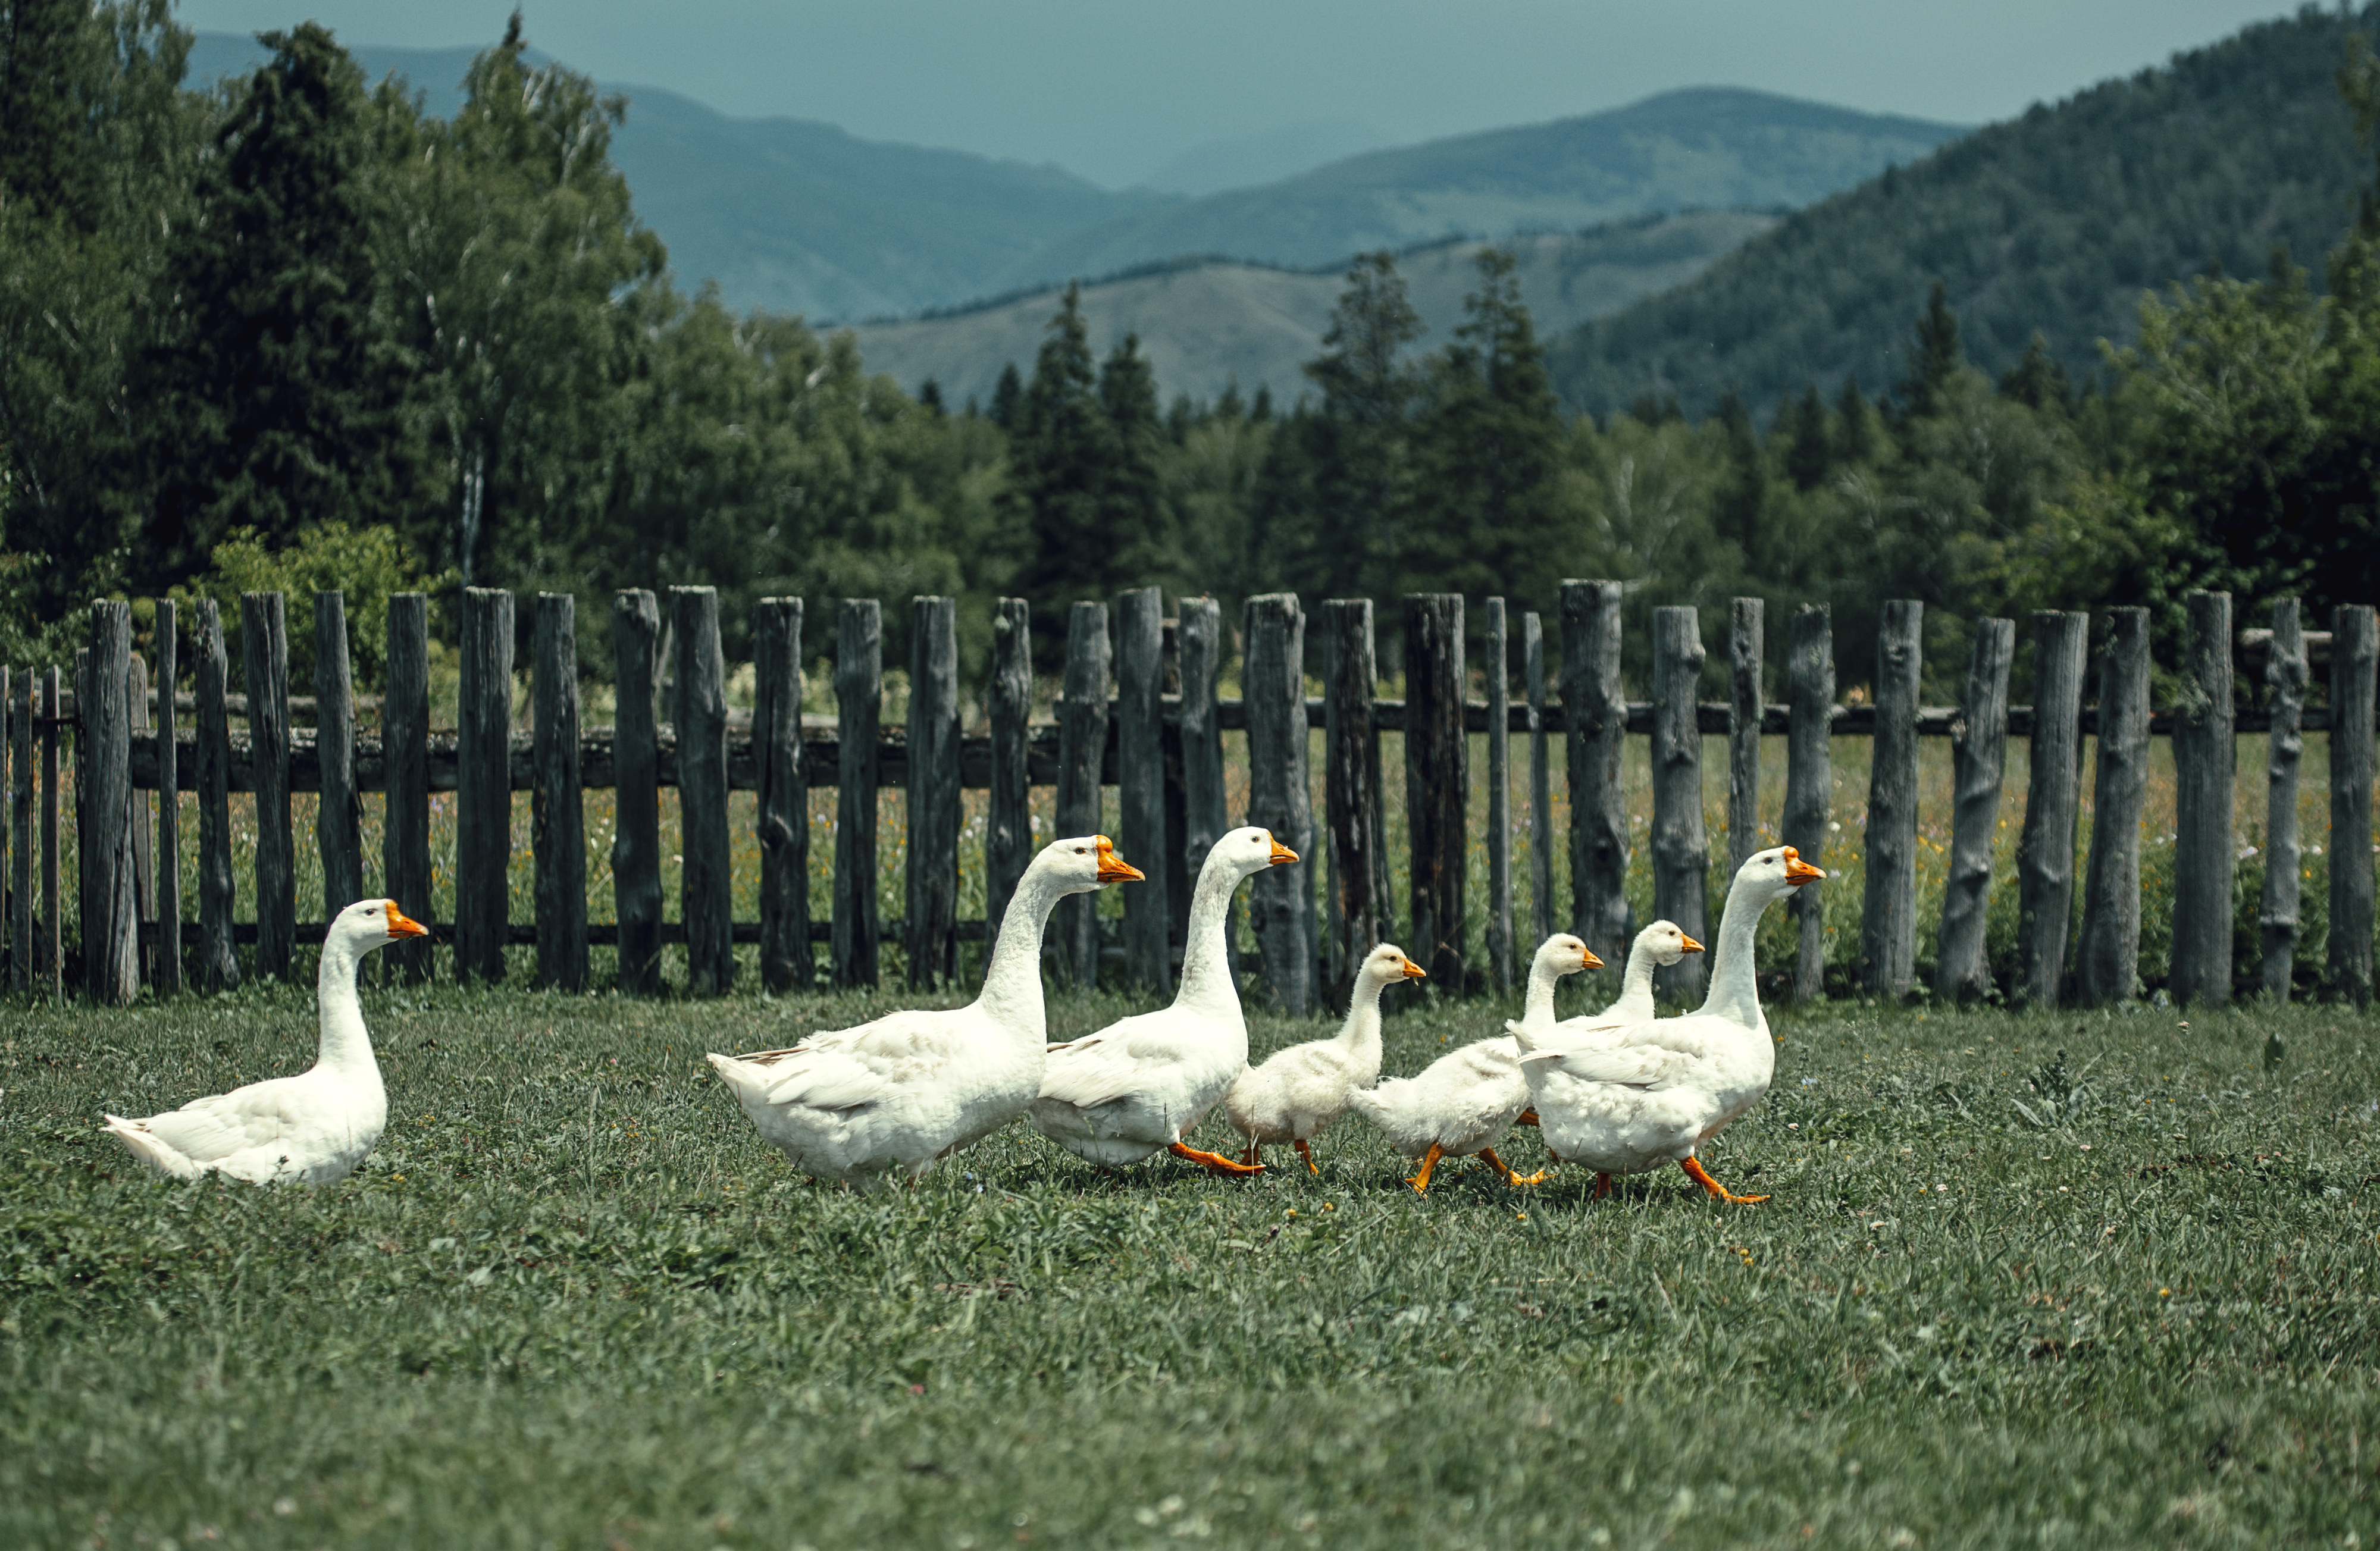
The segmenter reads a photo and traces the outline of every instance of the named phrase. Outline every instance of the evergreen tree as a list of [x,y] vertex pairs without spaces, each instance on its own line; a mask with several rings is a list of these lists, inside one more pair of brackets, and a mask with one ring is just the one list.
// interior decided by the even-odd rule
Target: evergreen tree
[[1956,317],[1949,304],[1945,285],[1938,280],[1934,283],[1926,309],[1916,324],[1909,369],[1896,393],[1905,419],[1923,419],[1938,412],[1944,389],[1964,363]]
[[1004,364],[992,394],[987,418],[1003,431],[1014,432],[1018,430],[1018,416],[1022,406],[1023,385],[1014,362],[1011,361]]
[[2020,363],[2001,377],[1998,385],[2001,395],[2037,410],[2053,409],[2063,411],[2070,407],[2071,393],[2066,369],[2050,353],[2045,336],[2036,330]]
[[1806,492],[1818,487],[1830,470],[1833,454],[1828,435],[1827,411],[1814,382],[1807,384],[1803,393],[1779,416],[1786,444],[1783,467],[1798,491]]
[[1048,325],[1030,382],[1023,393],[1010,437],[1011,479],[1003,498],[1016,514],[1015,527],[1026,536],[1026,551],[1015,585],[1033,608],[1035,637],[1054,662],[1062,651],[1068,609],[1078,599],[1101,599],[1110,589],[1114,537],[1105,527],[1109,484],[1104,465],[1111,442],[1075,285],[1070,284]]
[[1560,567],[1548,567],[1554,550],[1552,499],[1564,432],[1560,414],[1510,252],[1488,248],[1478,254],[1479,285],[1465,300],[1466,315],[1432,374],[1430,402],[1424,428],[1426,481],[1419,503],[1426,519],[1402,556],[1397,588],[1506,593],[1547,600]]
[[1101,366],[1098,397],[1105,419],[1099,523],[1111,558],[1107,572],[1115,587],[1146,586],[1174,576],[1181,562],[1160,497],[1160,459],[1169,439],[1159,418],[1155,377],[1135,333],[1128,333]]
[[411,360],[394,337],[381,300],[372,241],[379,208],[370,183],[373,148],[361,72],[325,30],[312,23],[262,38],[273,55],[247,84],[198,180],[196,219],[178,232],[169,264],[176,311],[154,357],[156,401],[149,449],[157,482],[148,538],[151,566],[171,576],[200,570],[214,544],[234,527],[249,527],[277,547],[306,523],[334,520],[362,528],[393,521],[413,492],[419,454],[404,414]]
[[1762,521],[1767,495],[1766,468],[1762,447],[1742,396],[1730,389],[1722,394],[1718,416],[1725,441],[1727,475],[1719,490],[1715,515],[1718,533],[1737,544],[1745,566],[1756,570],[1761,561]]
[[[1330,596],[1390,596],[1403,570],[1402,553],[1411,541],[1407,525],[1412,499],[1412,418],[1421,385],[1419,373],[1404,351],[1424,332],[1391,256],[1384,251],[1359,257],[1351,265],[1318,357],[1303,367],[1322,395],[1318,413],[1303,425],[1310,467],[1311,507],[1299,521],[1285,510],[1275,512],[1277,553],[1295,585]],[[1257,419],[1269,408],[1269,394],[1259,388]]]
[[929,375],[920,385],[917,395],[917,402],[921,407],[937,416],[947,413],[942,392],[937,381]]
[[1833,440],[1834,459],[1839,465],[1854,467],[1871,463],[1879,455],[1880,444],[1874,409],[1860,388],[1855,377],[1846,376],[1837,397]]

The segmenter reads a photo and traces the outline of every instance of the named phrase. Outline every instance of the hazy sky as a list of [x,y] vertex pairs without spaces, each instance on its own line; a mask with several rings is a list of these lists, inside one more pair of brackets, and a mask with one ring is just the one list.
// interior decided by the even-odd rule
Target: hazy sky
[[[607,82],[662,85],[738,115],[783,115],[833,122],[859,135],[1056,164],[1109,186],[1125,186],[1199,144],[1317,120],[1359,120],[1397,143],[1609,108],[1673,86],[1743,85],[1853,107],[1964,122],[2001,118],[2294,8],[2270,0],[526,0],[527,33],[537,46]],[[502,0],[181,0],[184,26],[248,33],[315,18],[351,42],[424,47],[493,42],[509,8]]]

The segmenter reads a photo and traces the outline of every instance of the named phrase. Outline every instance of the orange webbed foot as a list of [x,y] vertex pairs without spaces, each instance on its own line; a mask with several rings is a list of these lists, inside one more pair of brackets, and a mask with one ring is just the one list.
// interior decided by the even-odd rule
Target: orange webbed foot
[[1245,1164],[1219,1154],[1195,1149],[1176,1141],[1167,1149],[1176,1156],[1198,1163],[1214,1172],[1233,1176],[1245,1176],[1265,1172],[1264,1166]]
[[1444,1155],[1443,1148],[1439,1144],[1432,1143],[1427,1152],[1415,1175],[1405,1181],[1419,1194],[1426,1195],[1432,1174],[1437,1164]]
[[1732,1204],[1749,1205],[1762,1203],[1770,1198],[1766,1195],[1750,1196],[1734,1194],[1710,1176],[1695,1157],[1690,1156],[1680,1160],[1681,1168],[1713,1197]]
[[1293,1145],[1296,1152],[1305,1161],[1312,1176],[1318,1178],[1319,1173],[1318,1167],[1314,1159],[1306,1141],[1303,1139],[1295,1139]]
[[1523,1110],[1515,1119],[1514,1123],[1531,1126],[1541,1126],[1540,1118],[1533,1107]]
[[1533,1185],[1542,1181],[1547,1176],[1547,1171],[1542,1170],[1531,1176],[1521,1176],[1508,1166],[1493,1149],[1493,1147],[1480,1149],[1478,1156],[1491,1166],[1503,1179],[1508,1185],[1515,1187]]

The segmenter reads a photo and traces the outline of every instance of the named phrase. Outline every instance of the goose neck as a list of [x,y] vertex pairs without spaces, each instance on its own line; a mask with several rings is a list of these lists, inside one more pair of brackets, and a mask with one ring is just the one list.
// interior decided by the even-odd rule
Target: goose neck
[[1338,1038],[1339,1043],[1358,1059],[1368,1057],[1376,1060],[1380,1049],[1382,1031],[1380,1001],[1385,984],[1372,975],[1359,973],[1355,981],[1346,1021]]
[[322,1064],[334,1066],[373,1065],[373,1052],[361,1012],[358,989],[358,979],[361,955],[353,944],[334,937],[324,944],[318,969],[318,1011],[320,1032],[320,1059]]
[[1047,1027],[1039,962],[1041,943],[1048,920],[1065,892],[1044,870],[1027,868],[1005,909],[977,1005],[1001,1023],[1029,1034],[1036,1044],[1041,1043]]
[[1556,991],[1561,973],[1542,961],[1533,962],[1524,1004],[1523,1023],[1534,1029],[1548,1028],[1554,1021]]
[[1237,994],[1231,976],[1227,936],[1231,902],[1245,873],[1222,860],[1212,858],[1202,869],[1193,898],[1185,931],[1185,949],[1177,1003],[1228,1007],[1235,1013],[1238,1009]]
[[1723,1015],[1750,1027],[1762,1025],[1755,982],[1755,938],[1759,919],[1773,896],[1759,884],[1739,878],[1730,888],[1714,951],[1711,982],[1702,1013]]

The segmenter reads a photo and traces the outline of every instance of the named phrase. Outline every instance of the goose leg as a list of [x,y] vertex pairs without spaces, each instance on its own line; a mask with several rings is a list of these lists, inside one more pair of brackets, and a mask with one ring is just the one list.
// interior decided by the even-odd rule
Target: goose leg
[[1516,1117],[1514,1123],[1537,1127],[1541,1124],[1539,1116],[1533,1107],[1524,1109]]
[[1611,1177],[1608,1172],[1599,1172],[1597,1174],[1593,1199],[1599,1201],[1608,1198],[1612,1193]]
[[1483,1158],[1502,1177],[1508,1185],[1516,1187],[1537,1184],[1547,1177],[1545,1170],[1527,1177],[1520,1176],[1504,1162],[1492,1147],[1483,1147],[1477,1156]]
[[1251,1138],[1242,1152],[1239,1161],[1245,1165],[1254,1166],[1260,1163],[1260,1145],[1256,1139]]
[[1174,1155],[1200,1164],[1214,1172],[1235,1176],[1250,1175],[1264,1172],[1264,1166],[1245,1164],[1215,1153],[1192,1148],[1178,1141],[1169,1145],[1168,1150]]
[[1426,1194],[1433,1170],[1439,1160],[1444,1155],[1442,1145],[1434,1142],[1430,1145],[1422,1161],[1416,1175],[1405,1181],[1419,1194]]
[[1294,1149],[1305,1162],[1311,1175],[1318,1178],[1318,1167],[1313,1158],[1306,1141],[1301,1138],[1293,1141]]
[[1758,1204],[1770,1198],[1766,1195],[1751,1196],[1738,1195],[1729,1191],[1709,1175],[1695,1157],[1689,1156],[1679,1161],[1682,1169],[1715,1198],[1733,1204]]

